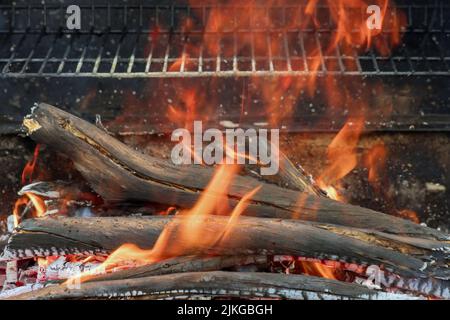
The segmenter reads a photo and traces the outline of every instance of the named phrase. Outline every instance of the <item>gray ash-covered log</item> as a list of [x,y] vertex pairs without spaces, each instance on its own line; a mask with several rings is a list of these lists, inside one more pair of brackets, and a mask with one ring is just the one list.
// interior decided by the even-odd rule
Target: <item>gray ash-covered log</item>
[[[143,154],[125,145],[94,125],[59,109],[46,104],[41,104],[34,108],[32,114],[24,118],[24,130],[34,140],[48,145],[72,160],[77,168],[95,191],[108,201],[143,201],[164,203],[190,209],[197,201],[200,194],[206,187],[214,172],[213,168],[197,166],[176,166],[166,161]],[[440,240],[449,240],[448,235],[433,229],[420,226],[411,222],[360,207],[340,203],[317,195],[310,190],[309,183],[305,182],[303,192],[287,189],[246,176],[238,176],[233,181],[228,194],[231,204],[235,205],[242,197],[258,187],[262,187],[249,203],[244,215],[263,217],[293,218],[358,228],[365,228],[393,234]]]
[[46,288],[14,297],[14,299],[24,300],[73,299],[103,299],[107,298],[114,299],[132,298],[130,299],[195,299],[204,298],[212,299],[216,298],[267,299],[325,300],[334,299],[350,300],[348,299],[367,300],[400,299],[419,299],[419,298],[402,294],[386,293],[368,289],[361,286],[322,278],[295,275],[243,272],[219,272],[190,272],[158,276],[109,281],[82,283],[77,287],[69,288],[65,285]]
[[159,258],[168,258],[179,255],[216,254],[221,255],[272,254],[301,256],[344,261],[367,265],[372,264],[382,266],[386,269],[404,277],[415,277],[448,279],[450,275],[447,266],[447,256],[450,249],[447,242],[414,239],[356,229],[345,228],[329,225],[291,220],[241,217],[228,232],[226,237],[222,237],[213,242],[207,241],[186,242],[180,235],[183,227],[188,227],[193,223],[201,224],[202,239],[212,239],[221,235],[227,228],[230,218],[218,216],[198,217],[196,222],[185,216],[174,217],[152,217],[54,218],[27,220],[22,223],[11,238],[1,258],[6,260],[74,254],[83,255],[107,255],[126,243],[131,243],[143,248],[152,248],[164,230],[166,245],[163,254],[159,253]]

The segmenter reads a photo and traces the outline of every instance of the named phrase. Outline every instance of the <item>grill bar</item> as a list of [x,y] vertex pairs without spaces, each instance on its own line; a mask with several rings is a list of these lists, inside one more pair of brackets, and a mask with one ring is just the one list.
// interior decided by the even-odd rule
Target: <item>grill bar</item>
[[[220,8],[235,16],[229,20],[233,22],[222,32],[231,32],[236,30],[237,13],[246,10],[255,10],[278,13],[283,21],[279,26],[269,25],[267,21],[254,21],[250,18],[251,29],[239,28],[243,32],[258,31],[275,31],[284,29],[287,21],[288,12],[303,12],[306,6],[301,3],[293,5],[250,6],[207,5],[196,6],[178,5],[114,5],[109,3],[105,4],[79,5],[88,24],[83,24],[80,33],[103,32],[108,29],[113,33],[122,33],[125,26],[130,32],[153,32],[156,26],[161,32],[185,32],[180,17],[192,19],[196,21],[190,31],[204,33],[208,18],[207,13],[214,8]],[[46,4],[8,5],[0,5],[5,20],[0,26],[0,33],[23,33],[31,30],[40,31],[43,27],[47,33],[59,33],[65,26],[65,11],[63,6]],[[432,3],[420,4],[397,5],[393,10],[398,10],[407,13],[409,29],[414,32],[438,32],[450,30],[447,19],[450,6],[446,1],[439,0]],[[297,24],[291,24],[291,29],[301,29],[305,31],[312,31],[316,29],[310,25],[304,25],[300,19]],[[327,15],[328,23],[326,27],[322,26],[317,30],[321,32],[330,31],[335,27]],[[112,18],[113,11],[122,12],[119,20]],[[318,4],[316,12],[320,10],[329,9],[326,5]],[[203,12],[203,14],[193,15],[192,12]],[[415,16],[421,15],[420,20]],[[180,14],[183,10],[187,13]],[[366,15],[362,10],[361,15]]]
[[[218,53],[217,58],[206,58],[200,53],[198,57],[186,57],[185,53],[181,56],[182,62],[177,70],[169,67],[181,58],[171,56],[171,42],[163,46],[165,54],[161,57],[156,57],[152,54],[155,49],[153,43],[147,58],[137,56],[135,48],[129,56],[121,55],[122,43],[129,35],[125,33],[121,35],[122,40],[118,43],[113,57],[105,56],[104,48],[111,33],[101,35],[92,35],[86,36],[74,35],[70,37],[71,41],[76,38],[86,43],[85,47],[78,49],[80,57],[74,58],[68,57],[73,48],[69,45],[63,47],[63,54],[60,58],[54,56],[54,47],[62,48],[60,36],[39,34],[38,39],[22,57],[17,56],[19,51],[23,52],[24,43],[30,42],[29,36],[24,34],[10,52],[10,57],[2,56],[0,60],[0,65],[2,69],[1,77],[23,77],[34,76],[57,77],[115,77],[119,78],[130,77],[172,77],[189,76],[193,77],[226,76],[264,76],[277,75],[281,76],[342,75],[375,75],[380,76],[403,75],[450,75],[450,56],[444,55],[442,51],[437,51],[438,56],[411,56],[406,48],[402,50],[404,54],[385,57],[377,56],[371,49],[368,55],[343,56],[337,47],[335,56],[325,55],[321,49],[318,33],[314,33],[319,48],[320,68],[316,71],[311,70],[308,61],[318,57],[307,57],[302,48],[302,53],[294,58],[301,61],[302,69],[295,70],[291,63],[293,57],[287,52],[288,48],[286,35],[282,35],[286,51],[284,56],[273,56],[269,48],[267,56],[240,56],[236,54],[231,58],[233,67],[227,71],[225,62],[229,60]],[[45,41],[51,43],[49,51],[41,56],[36,56],[36,48],[43,39],[49,37],[53,39]],[[87,57],[86,53],[93,37],[99,45],[97,57]],[[49,71],[46,66],[50,63],[60,65],[56,72]],[[327,68],[327,62],[337,62],[338,69],[332,70]],[[258,67],[256,61],[268,61],[268,68]],[[110,70],[103,72],[98,70],[102,64],[111,66]],[[356,66],[354,70],[344,67],[344,60]],[[130,66],[123,71],[115,70],[118,64]],[[185,70],[186,65],[197,65],[197,70]],[[67,68],[66,64],[76,64],[77,68],[73,71]],[[216,64],[215,70],[206,70],[204,66]],[[239,66],[246,62],[250,62],[249,67],[245,69]],[[286,63],[278,64],[276,69],[273,61],[283,61]],[[298,32],[298,36],[301,42],[304,36],[302,32]],[[380,69],[380,63],[388,65],[387,69]],[[158,64],[163,66],[159,69],[152,67]],[[88,69],[89,64],[93,64],[92,68]],[[270,46],[270,40],[268,35],[268,46]],[[139,34],[137,38],[146,36]]]
[[[149,78],[180,77],[299,76],[347,75],[352,76],[433,76],[450,76],[450,23],[446,19],[450,14],[450,5],[442,1],[431,5],[400,5],[397,10],[403,10],[408,18],[408,28],[403,32],[404,44],[387,57],[379,55],[373,49],[361,54],[356,47],[352,55],[344,55],[339,45],[333,53],[325,50],[322,39],[330,36],[334,29],[329,16],[320,18],[331,22],[317,29],[301,21],[287,26],[289,12],[302,12],[304,5],[250,8],[263,12],[267,16],[275,14],[280,17],[280,25],[250,18],[248,27],[237,26],[237,12],[250,9],[245,6],[222,7],[230,13],[230,25],[214,31],[208,25],[208,14],[215,6],[199,6],[97,5],[81,6],[83,17],[82,31],[72,32],[64,28],[66,10],[60,5],[0,5],[4,20],[0,20],[0,35],[4,44],[0,49],[0,78],[45,77]],[[263,53],[255,48],[255,36],[259,33],[265,33],[266,45]],[[207,38],[218,46],[217,53],[214,57],[206,53],[203,42]],[[316,48],[314,57],[307,53],[305,39],[314,40]],[[240,49],[238,44],[245,35],[251,37],[248,48]],[[183,26],[187,18],[192,22],[188,33]],[[311,62],[318,58],[320,62],[319,68],[311,68]],[[224,51],[222,47],[230,44],[232,53]],[[194,54],[188,50],[188,46],[199,48]],[[280,50],[271,50],[274,43],[280,44]],[[322,4],[316,10],[327,9]]]

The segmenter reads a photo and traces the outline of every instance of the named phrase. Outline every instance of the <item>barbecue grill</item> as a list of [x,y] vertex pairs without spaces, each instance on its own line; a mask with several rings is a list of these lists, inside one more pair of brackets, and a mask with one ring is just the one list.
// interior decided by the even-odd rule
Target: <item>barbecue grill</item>
[[[342,1],[322,0],[256,0],[251,2],[199,0],[63,0],[33,1],[15,0],[0,3],[0,166],[7,172],[0,176],[3,207],[14,207],[14,212],[0,217],[0,240],[0,275],[7,274],[1,285],[19,293],[22,283],[40,284],[67,279],[81,267],[94,268],[124,243],[153,248],[147,252],[124,245],[126,251],[142,258],[121,259],[114,268],[123,272],[98,275],[107,285],[85,284],[75,290],[58,287],[21,296],[61,298],[111,296],[196,297],[199,283],[206,288],[199,296],[325,299],[329,296],[368,298],[394,297],[398,293],[448,299],[448,232],[450,228],[450,133],[450,3],[444,0],[396,0],[383,7],[383,29],[364,34],[361,22],[367,20],[367,0]],[[280,129],[278,173],[267,177],[260,173],[261,163],[244,164],[238,175],[227,166],[174,165],[173,131],[179,128],[189,128],[199,119],[203,129],[218,128],[228,135],[235,128]],[[271,289],[290,280],[290,272],[313,276],[319,283],[303,292],[309,276],[298,282],[300,295]],[[373,267],[387,273],[390,283],[382,283],[380,292],[359,289],[368,282]],[[78,29],[68,27],[68,6],[77,5],[82,17]],[[184,274],[172,279],[170,273],[191,270],[207,275]],[[147,263],[162,260],[164,269]],[[258,158],[264,148],[258,137]],[[338,282],[349,282],[348,293]],[[167,292],[172,284],[181,291]],[[178,233],[188,223],[188,232]],[[192,223],[191,217],[204,216]],[[339,286],[330,286],[325,278]]]
[[[329,36],[336,28],[325,5],[318,6],[314,16],[322,22],[317,29],[312,23],[304,24],[301,18],[292,24],[292,17],[300,17],[305,8],[306,2],[275,6],[262,5],[255,7],[221,5],[221,10],[229,15],[229,21],[219,30],[207,29],[207,19],[212,8],[217,8],[218,4],[192,5],[158,5],[125,1],[122,5],[113,3],[81,5],[82,17],[81,30],[72,32],[66,28],[66,7],[61,4],[23,4],[1,5],[3,14],[1,22],[2,48],[0,58],[2,77],[104,77],[109,78],[196,77],[302,76],[334,74],[338,75],[377,76],[449,76],[450,50],[448,41],[450,36],[450,5],[444,1],[428,1],[421,4],[400,4],[394,9],[404,11],[408,18],[403,45],[388,57],[379,55],[372,50],[362,54],[355,50],[353,55],[343,55],[338,48],[331,54],[326,53],[321,40]],[[222,44],[231,44],[234,50],[214,56],[205,55],[201,41],[204,34]],[[250,38],[259,33],[266,35],[266,50],[255,51],[254,39],[246,48],[238,50],[239,34],[245,34]],[[321,62],[318,71],[311,70],[310,59],[305,50],[306,42],[316,46]],[[170,66],[184,55],[187,45],[199,46],[198,56],[185,57],[175,70],[169,70]],[[236,23],[244,10],[248,11],[248,21]],[[271,52],[272,42],[278,42],[283,49],[278,52]],[[253,21],[254,12],[272,19]],[[183,23],[188,18],[193,26],[187,30]],[[158,39],[150,36],[156,32],[160,33]],[[330,62],[336,62],[333,69],[329,67]]]
[[[191,5],[180,2],[122,1],[95,1],[79,2],[81,11],[81,30],[72,31],[66,28],[66,3],[54,1],[36,2],[17,1],[11,4],[1,5],[0,28],[0,66],[3,91],[0,95],[3,101],[10,101],[0,121],[0,132],[7,133],[16,132],[21,119],[26,113],[16,105],[29,105],[37,100],[47,98],[60,106],[68,105],[83,116],[93,119],[95,113],[102,113],[106,120],[115,118],[123,105],[123,92],[137,92],[139,100],[147,100],[148,110],[143,111],[151,116],[146,131],[169,131],[166,124],[156,116],[162,102],[156,97],[142,96],[143,87],[155,88],[159,82],[171,87],[185,87],[187,83],[197,82],[199,86],[206,86],[212,78],[227,88],[228,94],[218,97],[216,105],[223,105],[220,117],[225,120],[238,121],[243,125],[261,122],[260,115],[250,112],[243,120],[236,107],[244,102],[238,101],[244,87],[254,78],[297,77],[301,82],[317,76],[319,82],[330,76],[368,83],[367,88],[373,88],[373,82],[383,82],[388,89],[385,93],[396,107],[391,118],[374,119],[368,126],[374,130],[448,130],[450,122],[447,93],[450,59],[450,5],[444,1],[399,1],[391,14],[401,11],[408,21],[402,31],[402,43],[389,55],[382,55],[373,50],[366,51],[356,47],[343,53],[339,45],[331,52],[325,48],[336,28],[325,2],[318,5],[310,22],[302,15],[307,1],[285,2],[276,6],[262,2],[256,6],[202,3]],[[281,126],[292,131],[336,131],[342,126],[346,114],[338,110],[331,113],[324,92],[317,91],[312,99],[306,95],[297,102],[292,122]],[[217,29],[206,23],[212,10],[218,8],[229,18]],[[82,109],[82,98],[91,91],[103,92],[103,98],[94,98],[89,111]],[[259,92],[253,92],[246,103],[250,111],[258,108]],[[29,83],[27,97],[13,95],[18,82],[22,85]],[[204,48],[204,41],[218,45],[214,54]],[[127,132],[143,131],[127,127]],[[314,103],[313,113],[307,106]],[[119,78],[121,91],[116,89]],[[230,95],[235,95],[235,101],[230,101]],[[374,94],[368,89],[366,97]],[[367,14],[359,9],[361,16]],[[84,78],[82,83],[75,78]],[[319,66],[312,65],[319,60]]]
[[[192,88],[202,88],[203,101],[211,101],[212,108],[200,112],[213,115],[207,119],[213,127],[239,123],[241,127],[270,126],[262,109],[263,94],[253,82],[258,81],[278,83],[284,79],[306,83],[314,78],[323,87],[331,76],[340,89],[352,92],[352,83],[362,84],[354,95],[355,101],[365,101],[372,115],[365,125],[367,131],[389,142],[394,158],[401,158],[421,170],[413,174],[418,180],[413,185],[436,181],[444,185],[449,183],[444,154],[450,128],[450,4],[444,1],[397,0],[386,19],[400,12],[406,18],[401,33],[401,42],[388,55],[358,47],[344,49],[340,44],[330,52],[327,45],[337,27],[330,13],[328,2],[321,0],[310,18],[303,15],[307,1],[285,1],[275,4],[262,1],[253,6],[223,2],[198,1],[194,4],[181,1],[68,1],[16,1],[0,5],[0,71],[2,110],[0,117],[0,133],[5,135],[18,133],[23,118],[36,101],[46,101],[94,122],[98,113],[110,131],[125,137],[148,136],[157,133],[169,133],[179,126],[163,117],[171,100]],[[275,125],[293,138],[295,133],[309,133],[316,137],[321,133],[335,133],[343,127],[351,108],[346,101],[330,106],[328,91],[317,89],[312,96],[304,90],[294,92],[288,87],[284,96],[292,98],[294,111],[289,120]],[[427,216],[437,215],[437,220],[442,221],[448,212],[447,191],[438,195],[416,197],[417,211],[429,210]],[[81,10],[81,30],[69,30],[66,26],[66,6],[77,3]],[[349,183],[353,187],[352,200],[367,205],[373,204],[372,194],[356,180]],[[395,181],[402,202],[406,207],[411,199],[412,185]],[[211,13],[218,8],[226,18],[217,29],[208,23]],[[405,169],[398,163],[392,167],[394,177]],[[393,106],[388,115],[382,111],[386,105]],[[367,16],[366,11],[359,9],[356,15]],[[382,38],[393,30],[383,29]],[[217,50],[208,50],[207,45],[214,44]],[[310,162],[303,155],[298,162]],[[379,86],[383,87],[382,94],[375,89]],[[306,143],[307,153],[314,153]],[[438,156],[428,158],[427,154]]]

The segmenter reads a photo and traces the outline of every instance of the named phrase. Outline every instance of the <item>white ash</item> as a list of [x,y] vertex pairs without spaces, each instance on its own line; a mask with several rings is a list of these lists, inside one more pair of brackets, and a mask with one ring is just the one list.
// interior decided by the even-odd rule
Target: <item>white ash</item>
[[426,186],[426,190],[430,192],[444,192],[446,191],[446,187],[444,185],[437,183],[428,182],[424,185]]
[[47,184],[46,182],[39,181],[27,185],[22,188],[18,193],[18,195],[22,196],[26,193],[30,193],[48,198],[55,199],[59,199],[61,195],[58,191],[54,190],[46,190],[45,188]]
[[16,283],[18,280],[18,270],[17,261],[8,261],[6,265],[6,278],[5,283],[9,283],[8,284],[12,283]]
[[220,125],[226,128],[238,128],[239,126],[239,124],[237,124],[231,121],[227,120],[222,120],[224,121],[220,121]]
[[5,290],[0,293],[0,300],[3,299],[11,298],[22,294],[38,290],[44,288],[44,284],[29,284],[22,286],[13,288],[8,290]]
[[84,272],[88,272],[94,270],[101,264],[97,263],[69,262],[66,261],[65,257],[60,257],[55,261],[51,263],[47,266],[39,266],[38,273],[37,282],[43,282],[55,280],[63,280],[77,276]]
[[14,215],[9,215],[7,219],[7,230],[10,234],[11,233],[14,231],[15,227],[15,220]]

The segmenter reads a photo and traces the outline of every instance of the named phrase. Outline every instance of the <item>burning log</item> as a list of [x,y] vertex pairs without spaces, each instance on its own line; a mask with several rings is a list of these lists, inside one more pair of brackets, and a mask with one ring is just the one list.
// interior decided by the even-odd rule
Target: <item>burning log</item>
[[9,299],[15,300],[15,297],[19,295],[27,293],[41,289],[44,287],[42,284],[27,284],[27,285],[8,290],[4,291],[0,293],[0,300],[4,300]]
[[231,298],[235,297],[253,299],[269,298],[276,299],[324,300],[331,299],[419,299],[407,295],[377,292],[358,285],[314,277],[295,275],[243,272],[222,272],[192,272],[140,278],[132,279],[109,281],[81,283],[79,287],[69,288],[65,285],[49,287],[33,292],[27,293],[14,297],[15,300],[32,300],[96,298],[104,299],[109,298],[162,299],[169,299],[222,298]]
[[[114,216],[127,214],[130,215],[156,215],[167,211],[167,206],[158,206],[154,205],[150,206],[144,206],[134,203],[126,203],[104,204],[100,197],[94,193],[85,186],[65,181],[38,181],[24,186],[18,193],[19,196],[26,196],[33,195],[43,200],[45,212],[41,212],[42,216],[49,215],[88,216]],[[21,221],[34,203],[30,201],[22,212],[19,220]]]
[[[393,239],[380,233],[372,234],[361,230],[289,220],[242,217],[226,236],[213,243],[187,243],[178,237],[176,232],[169,233],[166,240],[169,245],[164,250],[164,258],[180,255],[202,255],[211,254],[230,255],[267,254],[302,256],[323,259],[338,260],[366,265],[371,264],[377,265],[404,277],[419,277],[448,279],[449,275],[446,260],[449,248],[447,243],[428,240],[423,241],[398,238]],[[67,218],[63,217],[27,220],[21,224],[11,238],[2,256],[3,260],[12,260],[30,257],[41,257],[72,254],[79,255],[107,255],[125,243],[132,243],[143,248],[152,248],[164,229],[176,230],[189,223],[183,215],[175,217]],[[206,238],[218,235],[226,229],[229,219],[221,216],[201,217],[202,237]]]
[[[24,119],[24,128],[29,136],[37,142],[47,144],[70,158],[81,173],[95,191],[108,201],[141,201],[175,205],[182,208],[192,208],[213,175],[213,168],[197,166],[176,166],[163,160],[142,154],[125,145],[94,125],[50,105],[41,104],[34,108],[32,114]],[[249,216],[291,218],[350,227],[364,228],[392,234],[410,236],[429,239],[448,240],[449,236],[439,231],[371,210],[340,203],[326,198],[312,195],[306,184],[302,192],[279,187],[250,177],[238,176],[234,180],[228,194],[231,204],[236,205],[240,199],[257,187],[262,187],[251,200],[244,214]]]
[[95,275],[86,279],[85,282],[92,282],[120,280],[131,279],[170,274],[187,272],[214,271],[222,270],[226,268],[233,268],[252,265],[253,266],[267,266],[268,262],[267,256],[223,256],[207,257],[183,256],[148,265],[144,265],[139,267],[123,270],[108,274]]

